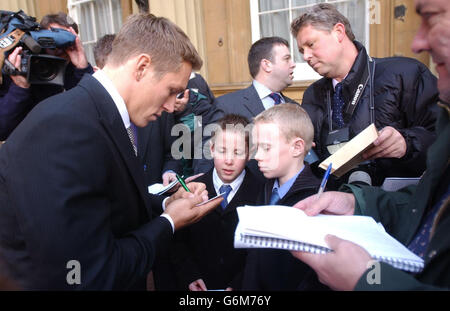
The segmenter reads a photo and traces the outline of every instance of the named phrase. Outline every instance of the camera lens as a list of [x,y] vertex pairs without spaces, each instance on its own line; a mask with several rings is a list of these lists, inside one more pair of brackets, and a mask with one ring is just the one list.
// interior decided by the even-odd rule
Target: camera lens
[[45,81],[50,81],[54,79],[58,74],[58,68],[54,66],[54,64],[46,59],[42,58],[34,58],[31,65],[32,71],[35,77],[40,80]]

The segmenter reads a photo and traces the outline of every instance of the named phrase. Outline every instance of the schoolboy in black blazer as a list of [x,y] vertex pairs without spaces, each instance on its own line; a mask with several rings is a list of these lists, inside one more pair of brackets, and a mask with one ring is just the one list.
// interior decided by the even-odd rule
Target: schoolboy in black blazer
[[[263,184],[245,167],[248,157],[248,138],[242,130],[229,129],[225,125],[247,125],[248,121],[243,117],[235,115],[226,115],[219,123],[219,127],[212,139],[211,152],[214,158],[215,167],[196,180],[205,184],[210,197],[214,197],[216,193],[226,192],[224,202],[203,219],[189,228],[180,231],[176,234],[173,261],[177,276],[180,289],[187,290],[226,289],[224,288],[240,289],[242,272],[247,252],[243,249],[234,249],[234,234],[238,221],[236,207],[244,205],[256,205],[258,193],[262,191]],[[222,190],[227,186],[231,186],[230,190]]]

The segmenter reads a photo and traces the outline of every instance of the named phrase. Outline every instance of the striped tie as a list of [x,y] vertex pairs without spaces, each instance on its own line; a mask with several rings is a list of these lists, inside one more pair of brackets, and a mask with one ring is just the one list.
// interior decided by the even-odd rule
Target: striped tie
[[273,99],[274,103],[274,105],[277,105],[281,103],[281,96],[277,93],[271,93],[270,95],[269,93],[269,97],[271,97]]
[[130,140],[132,144],[133,149],[136,156],[137,156],[137,148],[135,132],[133,128],[133,125],[131,125],[127,128],[127,132]]
[[222,208],[225,210],[229,202],[228,201],[228,196],[232,190],[232,187],[229,185],[223,185],[219,188],[219,192],[222,193],[226,193],[223,196],[224,200],[221,203]]
[[274,188],[272,191],[272,196],[271,196],[269,205],[275,205],[280,199],[280,197],[278,193],[278,188]]

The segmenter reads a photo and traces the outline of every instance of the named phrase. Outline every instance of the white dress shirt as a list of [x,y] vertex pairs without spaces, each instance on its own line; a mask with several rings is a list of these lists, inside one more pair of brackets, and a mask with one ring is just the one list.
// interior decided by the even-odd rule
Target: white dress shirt
[[[273,92],[268,88],[266,86],[255,80],[253,80],[253,85],[255,88],[262,102],[265,109],[266,110],[270,108],[275,105],[275,103],[273,99],[269,96]],[[274,92],[281,96],[281,103],[285,103],[284,97],[278,92]]]
[[216,167],[215,169],[214,167],[213,174],[213,183],[217,196],[220,192],[219,190],[222,185],[230,185],[232,189],[229,194],[227,198],[227,202],[229,203],[235,195],[236,193],[239,189],[244,179],[245,175],[245,168],[238,177],[231,183],[224,183],[220,178],[217,173]]

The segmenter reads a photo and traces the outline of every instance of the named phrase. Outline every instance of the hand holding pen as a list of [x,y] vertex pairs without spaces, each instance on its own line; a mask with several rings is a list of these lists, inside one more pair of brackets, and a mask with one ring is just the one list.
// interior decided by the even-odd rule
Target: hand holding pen
[[307,216],[314,216],[319,214],[340,215],[353,215],[355,208],[355,198],[352,193],[348,193],[333,191],[328,191],[323,193],[328,179],[331,172],[331,164],[330,164],[323,178],[321,185],[317,194],[308,197],[296,203],[293,207],[304,211]]
[[[169,215],[173,222],[175,230],[177,230],[187,225],[195,222],[202,218],[206,214],[218,206],[223,199],[222,197],[207,202],[203,204],[200,204],[208,200],[208,193],[205,184],[197,182],[189,183],[189,188],[183,180],[184,184],[183,189],[178,189],[178,191],[165,200],[165,214]],[[185,190],[184,185],[190,191],[188,192]]]
[[201,197],[202,201],[208,201],[208,193],[206,187],[203,183],[193,182],[189,183],[189,188],[185,181],[182,177],[178,175],[177,178],[179,184],[181,185],[176,192],[171,195],[166,202],[166,205],[173,201],[180,199],[186,198]]
[[322,180],[319,190],[317,194],[317,199],[319,199],[321,194],[324,192],[325,188],[331,172],[332,167],[332,163],[331,162],[328,166],[328,167]]
[[182,186],[186,192],[191,192],[187,186],[185,182],[182,177],[181,177],[177,174],[176,173],[176,177],[178,181]]

